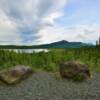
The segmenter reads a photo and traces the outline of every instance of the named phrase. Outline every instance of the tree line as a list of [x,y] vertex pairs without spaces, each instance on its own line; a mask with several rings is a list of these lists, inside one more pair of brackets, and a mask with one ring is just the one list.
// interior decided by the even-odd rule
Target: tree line
[[100,36],[99,38],[96,42],[96,47],[100,47]]

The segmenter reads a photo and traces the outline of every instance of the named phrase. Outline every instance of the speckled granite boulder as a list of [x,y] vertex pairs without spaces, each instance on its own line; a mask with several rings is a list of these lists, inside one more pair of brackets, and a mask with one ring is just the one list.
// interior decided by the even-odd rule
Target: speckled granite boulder
[[16,66],[12,68],[10,68],[6,70],[1,71],[0,74],[0,80],[1,80],[6,83],[9,84],[15,84],[23,80],[24,79],[25,79],[30,76],[33,72],[33,71],[30,67],[22,66],[18,65],[20,66]]
[[60,69],[59,67],[60,74],[62,78],[72,78],[78,75],[80,75],[85,79],[89,79],[91,75],[90,76],[90,72],[87,65],[82,63],[78,61],[71,61],[67,62],[60,64]]

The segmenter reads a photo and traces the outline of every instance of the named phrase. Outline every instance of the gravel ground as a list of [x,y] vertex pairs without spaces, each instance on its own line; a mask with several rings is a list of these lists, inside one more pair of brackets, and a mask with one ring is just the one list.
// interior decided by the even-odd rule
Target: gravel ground
[[43,72],[40,72],[33,74],[30,78],[16,85],[12,86],[0,85],[0,100],[100,100],[100,74],[98,73],[94,73],[93,76],[92,80],[87,81],[79,83],[70,81],[71,80],[62,80],[55,77],[55,74],[51,73]]

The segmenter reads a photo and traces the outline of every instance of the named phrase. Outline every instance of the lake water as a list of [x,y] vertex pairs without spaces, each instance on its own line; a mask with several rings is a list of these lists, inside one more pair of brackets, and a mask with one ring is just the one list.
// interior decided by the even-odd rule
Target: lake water
[[49,52],[49,50],[47,49],[5,49],[10,51],[14,50],[12,51],[23,53],[21,52],[28,53],[34,53],[32,52],[38,53],[43,51],[44,52]]

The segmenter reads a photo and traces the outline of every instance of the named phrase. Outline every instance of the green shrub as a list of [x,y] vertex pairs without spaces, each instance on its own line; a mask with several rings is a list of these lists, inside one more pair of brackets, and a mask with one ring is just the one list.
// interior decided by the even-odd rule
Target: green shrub
[[81,82],[85,80],[85,77],[81,74],[77,75],[72,78],[72,80],[77,82]]
[[11,67],[15,65],[21,65],[19,64],[23,65],[32,66],[34,70],[35,69],[42,69],[48,71],[54,71],[59,68],[58,67],[61,62],[72,60],[78,60],[83,62],[89,65],[89,69],[93,70],[94,71],[100,71],[100,48],[92,47],[88,48],[84,48],[70,49],[50,49],[51,51],[47,53],[43,52],[37,53],[33,52],[32,54],[26,53],[21,53],[19,52],[17,53],[13,51],[4,50],[0,50],[0,69],[5,69],[3,68]]

